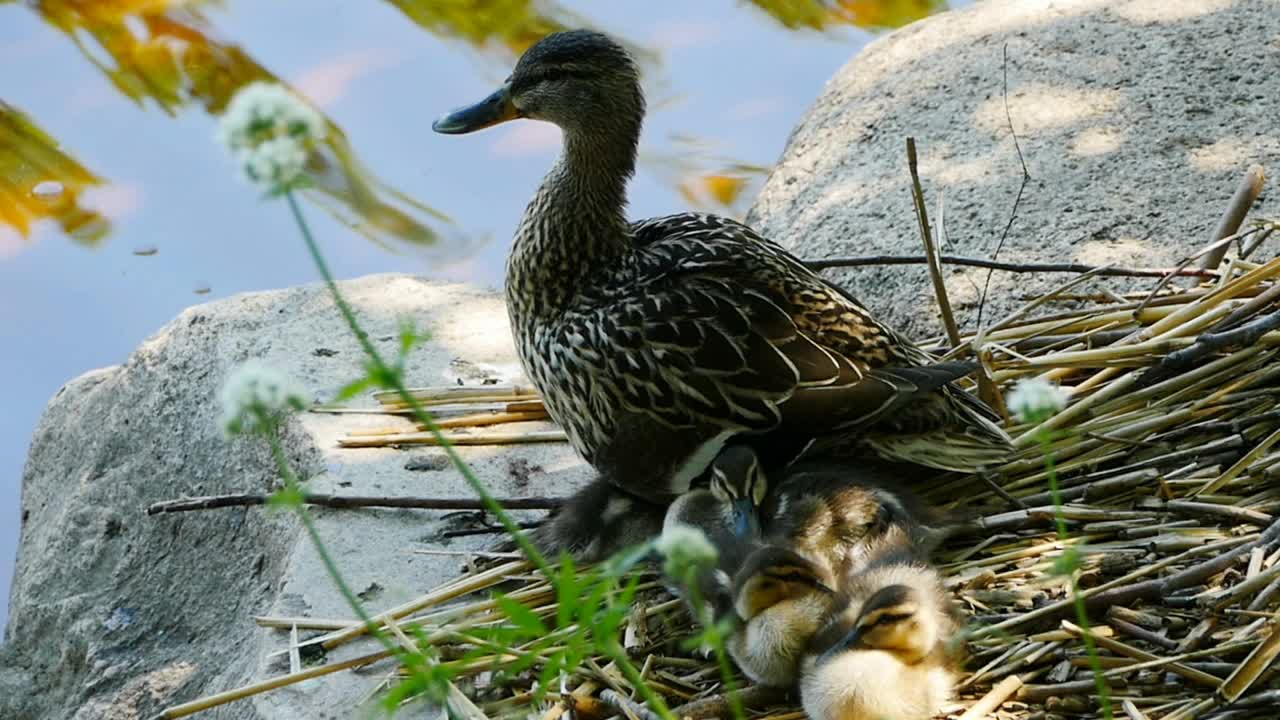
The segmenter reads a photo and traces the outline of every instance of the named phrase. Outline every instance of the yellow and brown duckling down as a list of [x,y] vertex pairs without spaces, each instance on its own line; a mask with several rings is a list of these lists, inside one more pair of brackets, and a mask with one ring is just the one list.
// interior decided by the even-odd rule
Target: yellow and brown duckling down
[[802,452],[869,454],[949,470],[968,471],[1004,459],[1011,446],[986,407],[951,383],[972,369],[965,363],[941,363],[875,318],[858,300],[814,273],[784,249],[734,220],[707,214],[684,213],[634,222],[626,219],[627,184],[634,171],[645,106],[637,65],[621,45],[599,32],[576,30],[548,35],[524,53],[506,82],[486,99],[438,119],[432,127],[443,134],[467,133],[520,117],[552,122],[563,130],[563,152],[532,199],[517,230],[507,268],[505,293],[518,356],[553,417],[579,453],[613,482],[634,495],[667,502],[687,490],[727,444],[751,443],[771,467],[779,467]]
[[836,594],[834,588],[835,578],[830,575],[825,563],[817,563],[782,545],[771,544],[758,547],[746,560],[734,577],[733,596],[739,627],[729,640],[727,650],[743,673],[753,681],[772,686],[790,686],[795,682],[800,662],[810,640],[833,610]]
[[[923,553],[927,531],[921,520],[930,517],[910,497],[888,490],[881,484],[895,476],[895,468],[874,465],[856,468],[842,465],[809,463],[777,474],[780,482],[767,484],[763,476],[752,485],[769,489],[758,509],[764,534],[734,574],[733,601],[740,627],[729,641],[729,652],[746,675],[757,682],[780,686],[792,685],[797,678],[800,661],[814,633],[847,605],[847,587],[857,582],[862,567],[892,538],[919,544]],[[738,462],[729,467],[747,466]]]
[[788,468],[772,486],[759,511],[770,538],[828,566],[828,573],[842,578],[863,565],[877,541],[891,531],[901,532],[923,556],[927,557],[950,529],[950,522],[906,489],[907,481],[920,468],[867,459],[854,465],[828,462],[803,462]]
[[902,533],[891,533],[875,549],[863,570],[849,577],[822,628],[813,637],[801,665],[800,693],[805,712],[814,720],[927,720],[937,715],[951,696],[955,681],[957,614],[936,570],[923,560]]

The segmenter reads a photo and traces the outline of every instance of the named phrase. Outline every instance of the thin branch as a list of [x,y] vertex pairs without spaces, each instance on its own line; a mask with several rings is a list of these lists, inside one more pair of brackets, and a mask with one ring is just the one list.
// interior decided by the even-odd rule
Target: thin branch
[[[1247,170],[1213,232],[1209,242],[1214,242],[1236,234],[1250,209],[1262,191],[1265,181],[1265,174],[1261,165],[1253,165]],[[1201,269],[1216,269],[1225,255],[1228,244],[1219,245],[1202,257],[1200,264]]]
[[919,178],[916,147],[914,138],[908,137],[906,143],[909,170],[912,183],[912,191],[919,227],[940,312],[950,343],[954,347],[960,345],[960,335],[948,297],[929,223],[923,191]]
[[[385,507],[442,510],[487,510],[488,506],[484,501],[473,498],[383,497],[377,496],[340,496],[325,494],[304,494],[302,503],[333,508]],[[157,502],[146,508],[146,515],[206,510],[230,507],[255,506],[268,504],[271,496],[266,494],[243,493],[235,494],[186,498]],[[550,509],[558,507],[563,503],[563,498],[551,497],[526,497],[522,498],[496,498],[506,509]]]
[[[997,259],[1005,243],[1017,216],[1017,212],[1024,194],[1025,189],[1031,180],[1012,121],[1008,100],[1008,48],[1007,43],[1002,48],[1003,102],[1007,124],[1012,137],[1017,155],[1022,171],[1022,177],[1009,218],[995,249],[991,256],[992,262]],[[982,329],[982,321],[992,273],[988,271],[979,304],[976,327]]]
[[[943,254],[937,257],[941,264],[970,266],[1017,273],[1092,273],[1099,276],[1134,277],[1162,277],[1170,275],[1206,278],[1216,278],[1221,275],[1218,271],[1189,268],[1162,268],[1099,266],[1076,263],[1013,263],[970,257]],[[888,265],[929,264],[929,258],[923,255],[874,255],[866,256],[839,257],[804,261],[805,265],[815,271],[833,268]]]

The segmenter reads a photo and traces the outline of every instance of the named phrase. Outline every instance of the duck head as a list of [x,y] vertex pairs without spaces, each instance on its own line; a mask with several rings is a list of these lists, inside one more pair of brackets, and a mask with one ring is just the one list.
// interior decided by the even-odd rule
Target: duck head
[[456,110],[436,120],[432,127],[436,132],[448,134],[469,133],[517,118],[529,118],[552,122],[570,134],[623,132],[637,135],[644,108],[638,67],[624,47],[605,34],[588,30],[573,30],[549,34],[529,48],[522,56],[506,81],[490,95],[476,103]]

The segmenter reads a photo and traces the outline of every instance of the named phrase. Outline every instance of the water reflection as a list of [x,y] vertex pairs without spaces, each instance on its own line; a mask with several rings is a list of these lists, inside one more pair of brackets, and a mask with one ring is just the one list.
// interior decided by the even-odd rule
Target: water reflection
[[840,25],[852,25],[863,29],[878,30],[897,28],[946,8],[946,0],[752,0],[753,4],[764,10],[788,28],[821,30]]
[[[172,116],[195,106],[218,116],[239,87],[257,80],[280,81],[241,47],[218,40],[204,8],[221,4],[213,0],[38,0],[22,3],[0,0],[0,13],[27,9],[61,32],[116,90],[142,107],[155,107]],[[111,223],[101,212],[81,205],[82,192],[105,181],[81,165],[18,109],[0,103],[0,222],[28,238],[35,222],[52,218],[67,236],[85,245],[96,245],[111,232]],[[309,199],[349,226],[386,247],[436,245],[442,236],[462,238],[446,214],[386,183],[363,164],[345,134],[328,119],[328,138],[308,162]],[[544,34],[569,27],[595,25],[591,20],[557,3],[526,0],[383,0],[417,26],[438,38],[457,41],[506,65]],[[644,152],[645,166],[692,204],[741,214],[748,192],[768,168],[739,162],[698,137],[671,137],[672,148]],[[946,7],[944,0],[751,0],[751,5],[787,28],[820,30],[847,24],[872,29],[899,26]],[[658,66],[658,52],[629,43],[646,65]],[[48,192],[55,183],[61,191]]]
[[0,100],[0,222],[11,227],[24,237],[29,236],[35,223],[48,219],[56,222],[64,234],[81,244],[95,245],[109,233],[110,223],[103,215],[80,204],[81,196],[87,188],[103,184],[103,180],[60,149],[56,141],[36,125],[32,119],[16,108]]
[[[25,5],[67,36],[88,61],[109,79],[115,89],[144,107],[149,101],[170,115],[197,105],[210,114],[220,114],[239,87],[257,80],[279,80],[239,47],[218,41],[201,7],[210,3],[206,0],[171,2],[164,0],[43,0]],[[312,200],[360,232],[381,243],[396,241],[425,246],[436,242],[449,219],[444,214],[382,182],[362,164],[340,128],[328,120],[328,138],[308,167],[312,188],[307,191]],[[95,241],[106,235],[109,226],[101,224],[90,235]],[[25,235],[27,226],[16,228]]]

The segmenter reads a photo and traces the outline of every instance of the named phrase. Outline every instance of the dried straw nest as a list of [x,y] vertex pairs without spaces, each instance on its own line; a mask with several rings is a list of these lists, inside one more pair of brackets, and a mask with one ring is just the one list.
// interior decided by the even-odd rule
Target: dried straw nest
[[[1280,500],[1280,258],[1262,264],[1230,259],[1215,277],[1183,290],[1163,280],[1151,292],[1126,296],[1074,294],[1088,274],[1033,302],[962,346],[977,349],[986,372],[983,393],[999,408],[1003,390],[1021,377],[1044,376],[1070,389],[1071,403],[1038,427],[1008,423],[1019,452],[990,479],[1021,505],[1017,510],[980,478],[950,476],[923,492],[929,501],[977,515],[972,527],[949,540],[935,556],[955,597],[970,615],[969,658],[948,718],[1068,718],[1101,716],[1067,577],[1053,572],[1059,557],[1073,547],[1081,559],[1078,579],[1117,717],[1186,720],[1190,718],[1276,718],[1280,711],[1280,684],[1271,663],[1280,652],[1280,523],[1273,524]],[[651,718],[632,686],[604,656],[590,658],[536,703],[537,667],[499,685],[492,671],[519,658],[521,648],[497,648],[459,662],[451,693],[453,710],[464,717]],[[682,717],[727,717],[727,697],[714,661],[681,649],[691,626],[684,609],[650,576],[617,633],[647,682]],[[401,628],[415,622],[446,661],[474,650],[456,636],[456,627],[506,621],[486,590],[499,586],[544,617],[555,617],[557,594],[524,560],[510,560],[463,576],[377,618],[392,635],[409,642]],[[526,420],[542,417],[537,398],[520,389],[483,388],[461,399],[456,390],[439,402],[475,401],[458,425],[487,424],[495,411]],[[364,634],[360,625],[263,618],[264,625],[292,628],[295,655],[299,629],[328,631],[305,643],[335,648]],[[804,718],[793,698],[749,686],[739,693],[752,718]],[[1058,538],[1039,430],[1057,431],[1048,446],[1055,458],[1070,538]],[[386,658],[381,650],[346,662],[309,668],[241,691],[240,696]],[[352,445],[410,444],[422,438],[398,432],[349,438]],[[457,435],[518,442],[511,433]],[[553,429],[531,439],[557,439]]]

